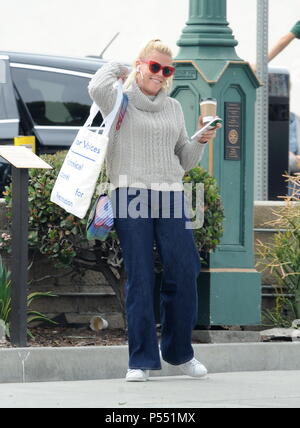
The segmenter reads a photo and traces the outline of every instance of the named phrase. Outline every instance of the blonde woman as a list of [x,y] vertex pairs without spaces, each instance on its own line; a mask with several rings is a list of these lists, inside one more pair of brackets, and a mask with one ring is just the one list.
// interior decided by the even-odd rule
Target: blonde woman
[[[202,156],[207,141],[215,137],[216,130],[207,131],[198,141],[190,142],[186,131],[183,113],[179,102],[168,96],[174,73],[171,50],[159,40],[152,40],[142,50],[135,61],[132,73],[128,76],[128,68],[114,61],[102,67],[91,80],[89,87],[90,96],[98,105],[104,117],[112,110],[117,95],[112,85],[120,78],[126,81],[124,86],[128,99],[128,107],[121,127],[112,128],[107,156],[108,176],[114,189],[113,193],[115,225],[123,255],[127,278],[125,289],[129,352],[129,366],[126,376],[126,381],[144,381],[149,379],[149,370],[161,370],[161,358],[170,364],[179,366],[183,373],[193,377],[204,377],[208,371],[194,356],[191,340],[192,331],[197,319],[197,279],[200,269],[200,260],[191,229],[186,228],[187,217],[184,209],[186,201],[183,191],[182,180],[184,173],[198,164]],[[153,245],[157,246],[163,267],[163,283],[161,291],[161,342],[159,351],[153,305],[155,279]],[[181,216],[175,215],[180,207]],[[167,201],[167,210],[162,202]],[[201,116],[198,125],[202,126]]]

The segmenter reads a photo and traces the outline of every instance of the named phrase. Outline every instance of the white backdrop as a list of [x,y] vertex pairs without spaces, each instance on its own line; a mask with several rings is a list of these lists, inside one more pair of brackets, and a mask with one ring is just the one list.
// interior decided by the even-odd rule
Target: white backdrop
[[[132,62],[142,44],[155,36],[161,38],[171,46],[176,54],[177,50],[176,42],[179,38],[188,16],[188,0],[87,0],[83,1],[73,0],[0,0],[0,50],[10,50],[67,55],[84,56],[90,54],[99,54],[114,34],[120,31],[120,35],[104,56],[105,59],[116,59],[128,62]],[[227,18],[238,42],[237,53],[241,58],[250,62],[255,62],[256,40],[256,0],[227,0],[228,9]],[[269,42],[271,46],[300,19],[300,0],[269,0],[270,10]],[[292,91],[291,102],[292,110],[300,114],[300,40],[295,40],[284,52],[270,64],[289,68],[292,80]]]

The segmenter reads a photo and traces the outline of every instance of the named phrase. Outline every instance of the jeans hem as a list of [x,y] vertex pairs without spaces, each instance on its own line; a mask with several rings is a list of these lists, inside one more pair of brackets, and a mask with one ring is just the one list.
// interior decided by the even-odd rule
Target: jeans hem
[[141,367],[129,367],[130,370],[151,370],[149,371],[161,370],[161,367],[157,368]]
[[171,362],[163,358],[163,360],[167,362],[167,363],[172,365],[177,366],[184,364],[192,360],[194,356],[193,354],[191,357],[183,361],[178,363],[179,362]]

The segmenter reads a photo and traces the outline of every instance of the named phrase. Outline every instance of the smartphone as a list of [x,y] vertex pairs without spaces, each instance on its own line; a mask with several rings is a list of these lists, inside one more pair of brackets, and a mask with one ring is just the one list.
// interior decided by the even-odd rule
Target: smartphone
[[218,123],[222,123],[223,121],[221,118],[217,117],[216,117],[213,119],[200,129],[191,137],[191,140],[193,140],[199,137],[200,136],[208,130],[215,128]]

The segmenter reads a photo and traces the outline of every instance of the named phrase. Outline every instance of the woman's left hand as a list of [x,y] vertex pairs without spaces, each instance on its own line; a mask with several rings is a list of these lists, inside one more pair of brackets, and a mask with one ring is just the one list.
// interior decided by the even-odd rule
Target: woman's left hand
[[[202,134],[198,140],[199,143],[204,144],[211,140],[212,140],[216,137],[216,133],[219,128],[222,128],[222,124],[218,123],[213,129],[209,130],[208,130],[203,134]],[[200,116],[198,122],[198,128],[200,129],[204,126],[202,116]]]

